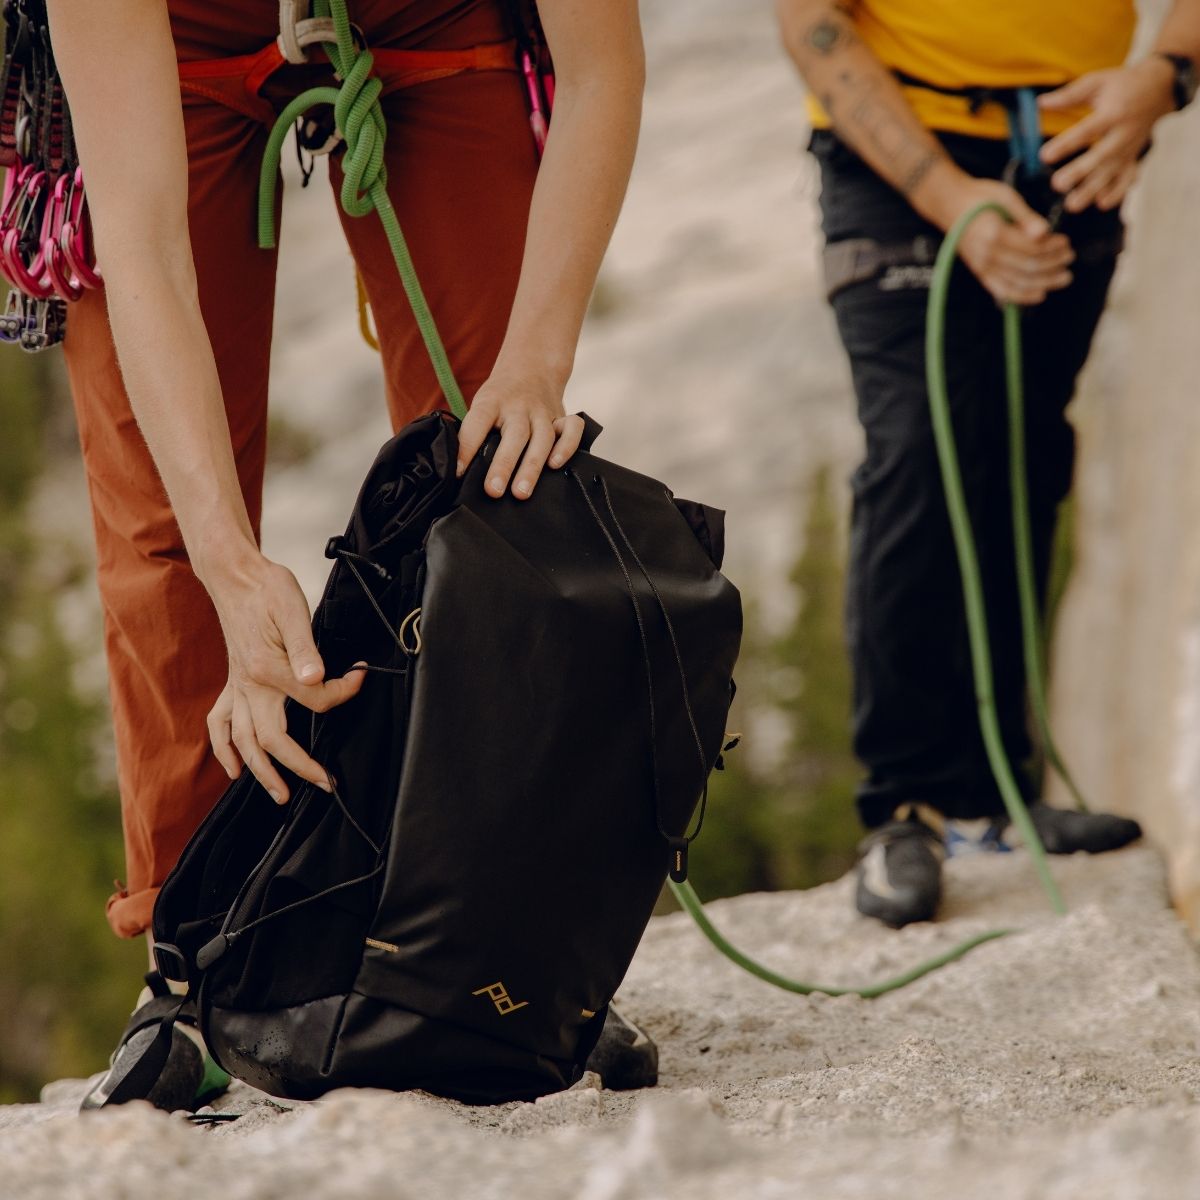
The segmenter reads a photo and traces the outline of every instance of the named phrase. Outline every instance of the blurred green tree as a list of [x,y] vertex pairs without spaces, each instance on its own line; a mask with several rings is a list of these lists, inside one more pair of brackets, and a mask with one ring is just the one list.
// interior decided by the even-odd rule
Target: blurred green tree
[[751,890],[805,888],[836,877],[851,865],[860,832],[852,796],[859,769],[851,751],[849,729],[851,682],[843,631],[844,537],[827,467],[816,471],[805,502],[803,546],[789,578],[796,592],[796,613],[786,628],[776,636],[764,636],[755,604],[746,602],[746,634],[737,671],[739,691],[732,720],[761,728],[767,716],[783,720],[783,752],[769,765],[761,765],[752,753],[736,750],[725,756],[726,769],[712,776],[706,831],[691,859],[697,889],[706,899]]
[[44,438],[54,412],[66,402],[48,361],[7,350],[0,354],[0,575],[0,1012],[0,1101],[30,1100],[47,1079],[102,1068],[133,1001],[145,953],[142,943],[123,943],[113,937],[103,916],[103,903],[122,858],[118,808],[113,789],[96,776],[96,739],[103,734],[103,707],[78,696],[72,682],[72,654],[58,625],[54,593],[63,580],[46,579],[36,537],[28,525],[26,505],[42,465]]
[[775,702],[786,718],[790,734],[789,751],[777,781],[785,836],[778,873],[783,887],[806,887],[837,877],[851,865],[861,830],[852,797],[861,769],[853,756],[850,739],[851,673],[844,632],[843,605],[845,578],[843,529],[833,495],[829,467],[822,467],[815,475],[809,499],[802,552],[790,577],[798,596],[796,618],[773,646],[773,653],[780,666]]

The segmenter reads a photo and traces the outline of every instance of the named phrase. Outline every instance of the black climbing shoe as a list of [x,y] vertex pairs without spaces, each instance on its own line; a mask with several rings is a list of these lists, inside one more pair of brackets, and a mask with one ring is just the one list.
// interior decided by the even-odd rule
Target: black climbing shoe
[[610,1004],[601,1036],[587,1061],[586,1068],[600,1076],[605,1088],[611,1090],[629,1090],[656,1086],[658,1076],[658,1051],[656,1045],[643,1030],[625,1019]]
[[168,1111],[193,1111],[226,1090],[230,1079],[203,1051],[197,1039],[184,1030],[184,1026],[196,1027],[195,1013],[192,1004],[181,1005],[181,998],[171,993],[166,983],[156,970],[145,975],[149,996],[133,1013],[112,1056],[108,1072],[92,1086],[81,1103],[81,1112],[123,1102],[131,1097],[122,1096],[121,1086],[145,1051],[157,1036],[164,1020],[177,1013],[167,1060],[145,1099],[158,1108]]
[[[1094,854],[1118,849],[1140,838],[1143,832],[1137,821],[1107,813],[1091,813],[1053,808],[1041,802],[1029,805],[1029,814],[1033,825],[1046,851],[1052,854],[1070,854],[1081,851]],[[1020,840],[1015,829],[1004,817],[995,826],[1003,832],[1004,840],[1010,844],[1018,844]]]
[[860,845],[860,859],[857,871],[856,906],[861,914],[876,918],[897,929],[913,922],[933,919],[941,897],[941,864],[944,857],[944,849],[940,836],[914,813],[910,812],[872,831]]

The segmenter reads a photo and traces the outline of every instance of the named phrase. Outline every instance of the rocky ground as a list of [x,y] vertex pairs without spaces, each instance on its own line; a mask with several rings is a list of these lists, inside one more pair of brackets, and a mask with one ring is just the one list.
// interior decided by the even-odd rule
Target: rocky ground
[[139,1105],[82,1119],[73,1114],[83,1081],[52,1083],[40,1104],[0,1109],[0,1195],[20,1200],[148,1200],[167,1194],[224,1200],[526,1198],[530,1200],[633,1200],[782,1197],[1031,1200],[1182,1200],[1193,1197],[1200,1172],[1200,960],[1167,901],[1159,857],[1141,846],[1102,858],[1057,860],[1054,866],[1072,913],[1063,919],[1049,914],[1024,853],[953,860],[942,920],[895,933],[853,914],[848,878],[805,893],[743,896],[711,906],[723,930],[781,970],[832,985],[884,978],[979,931],[998,926],[1022,929],[895,994],[876,1000],[795,996],[769,988],[718,957],[683,914],[654,919],[619,999],[662,1046],[662,1081],[655,1091],[618,1095],[584,1084],[536,1103],[473,1110],[425,1096],[343,1091],[311,1104],[278,1103],[238,1085],[217,1106],[244,1115],[231,1124],[201,1129]]

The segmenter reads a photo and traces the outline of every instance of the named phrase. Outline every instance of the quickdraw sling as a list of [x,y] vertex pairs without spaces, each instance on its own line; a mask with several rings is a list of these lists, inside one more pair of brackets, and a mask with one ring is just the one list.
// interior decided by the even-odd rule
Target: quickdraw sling
[[0,196],[0,275],[11,286],[0,318],[0,340],[34,353],[58,344],[64,337],[67,308],[87,291],[102,286],[90,242],[83,177],[76,155],[69,111],[54,61],[44,0],[3,0],[3,58],[0,62],[0,167],[5,168],[4,188]]

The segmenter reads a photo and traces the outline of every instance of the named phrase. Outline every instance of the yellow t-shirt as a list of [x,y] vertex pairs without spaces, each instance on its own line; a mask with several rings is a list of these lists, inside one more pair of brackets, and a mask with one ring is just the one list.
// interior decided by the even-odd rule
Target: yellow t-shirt
[[[852,14],[858,35],[888,67],[944,87],[1058,85],[1093,70],[1121,65],[1128,53],[1136,21],[1135,0],[1010,0],[1006,3],[989,3],[984,0],[858,0]],[[1003,109],[990,103],[972,117],[966,99],[908,86],[905,93],[921,121],[931,129],[989,137],[1008,137],[1008,124]],[[1043,124],[1047,136],[1060,132],[1084,114],[1079,112],[1044,113]],[[809,96],[809,114],[815,128],[828,128],[831,123],[815,97]]]

